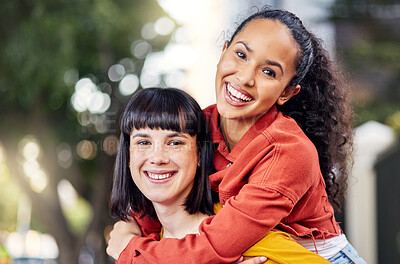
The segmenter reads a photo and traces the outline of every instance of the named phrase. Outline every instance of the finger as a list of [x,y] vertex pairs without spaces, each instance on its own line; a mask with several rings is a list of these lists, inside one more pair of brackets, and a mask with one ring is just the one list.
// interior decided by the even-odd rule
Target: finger
[[106,249],[106,253],[111,257],[116,260],[117,260],[117,256],[116,256],[114,251],[110,246],[109,244]]
[[237,263],[239,264],[261,264],[266,262],[267,260],[267,258],[263,256],[259,257],[255,257],[251,259],[246,260],[242,262]]
[[238,264],[242,262],[243,261],[243,257],[242,255],[239,259],[232,263],[233,264]]
[[266,262],[267,260],[267,258],[263,256],[259,257],[257,257],[253,258],[254,262],[251,263],[255,264],[261,264]]

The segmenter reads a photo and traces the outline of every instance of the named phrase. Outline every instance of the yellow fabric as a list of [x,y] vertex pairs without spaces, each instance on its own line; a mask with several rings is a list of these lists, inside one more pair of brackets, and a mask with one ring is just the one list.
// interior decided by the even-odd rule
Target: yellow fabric
[[[270,231],[267,235],[243,253],[244,259],[249,259],[253,257],[260,256],[264,256],[268,258],[268,260],[266,263],[272,264],[273,263],[285,264],[294,263],[299,264],[322,263],[331,263],[322,257],[306,249],[299,244],[290,237],[290,235],[284,232]],[[222,207],[220,203],[216,203],[214,206],[214,212],[217,213]]]
[[[293,264],[330,263],[322,257],[306,249],[292,239],[290,235],[284,232],[276,231],[270,231],[267,235],[247,250],[242,254],[245,260],[258,256],[264,256],[268,258],[266,263],[269,264],[277,263],[278,264]],[[222,209],[222,205],[219,203],[214,203],[214,210],[215,214]],[[162,238],[163,234],[163,228],[161,228],[160,239]]]

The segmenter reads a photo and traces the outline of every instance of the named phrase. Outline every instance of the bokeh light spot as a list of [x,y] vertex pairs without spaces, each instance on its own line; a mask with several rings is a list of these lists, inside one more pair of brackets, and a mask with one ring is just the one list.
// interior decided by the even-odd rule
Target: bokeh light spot
[[56,150],[58,163],[62,168],[67,168],[71,166],[73,161],[72,152],[70,145],[66,143],[63,143],[59,145]]
[[67,70],[64,74],[64,81],[66,85],[71,86],[72,86],[78,81],[79,75],[78,71],[75,69],[69,69],[71,70]]
[[135,68],[134,62],[130,59],[129,58],[125,58],[121,60],[120,63],[124,68],[125,69],[125,73],[130,73],[134,72]]
[[33,230],[29,230],[26,235],[25,242],[26,254],[30,257],[39,257],[40,249],[40,234]]
[[24,252],[24,238],[21,234],[14,232],[8,236],[6,243],[6,246],[10,254],[15,257],[22,257]]
[[146,41],[138,40],[140,41],[135,41],[131,46],[131,52],[135,57],[139,59],[143,59],[151,52],[152,48],[152,46],[148,43]]
[[82,159],[86,159],[88,160],[92,159],[96,156],[97,150],[97,148],[94,142],[87,140],[83,140],[79,142],[76,147],[77,153]]
[[42,170],[38,170],[29,174],[30,181],[30,185],[33,191],[39,193],[43,192],[46,187],[47,187],[48,181],[48,177],[46,173]]
[[28,160],[34,160],[38,159],[41,152],[41,150],[37,140],[36,137],[32,136],[33,135],[29,135],[25,137],[20,141],[19,146],[20,151],[25,159]]
[[[107,85],[103,84],[101,86],[106,93],[101,92],[97,86],[93,82],[90,78],[83,78],[79,80],[75,86],[75,92],[71,98],[71,103],[75,110],[79,113],[89,110],[92,113],[104,113],[110,107],[111,101],[109,94],[111,92],[111,88],[108,89]],[[118,64],[120,68],[124,71],[123,66]]]
[[120,81],[125,74],[125,69],[123,65],[119,64],[115,64],[110,67],[108,71],[108,76],[111,81],[116,82]]
[[67,180],[65,179],[61,179],[63,180],[60,180],[57,186],[57,190],[61,203],[64,208],[69,208],[73,207],[76,202],[78,195],[71,183]]
[[99,91],[98,91],[91,94],[89,103],[88,108],[88,110],[92,113],[103,113],[107,110],[110,105],[111,101],[109,95],[107,94],[105,94]]
[[96,86],[90,78],[82,78],[76,83],[75,87],[75,91],[79,93],[84,96],[85,95],[87,95],[95,91],[96,91]]
[[103,142],[103,147],[104,151],[107,155],[111,156],[116,154],[118,150],[118,146],[119,142],[118,138],[114,135],[110,135],[106,137]]
[[119,85],[119,90],[122,95],[126,96],[130,95],[136,91],[139,85],[139,80],[137,76],[133,74],[128,74],[122,79]]
[[35,160],[26,160],[23,164],[23,170],[26,176],[30,177],[32,173],[34,173],[40,170],[40,166],[38,162]]
[[149,40],[154,39],[157,35],[157,33],[154,28],[154,24],[152,23],[147,23],[142,27],[141,34],[143,38],[144,39]]
[[175,24],[170,18],[166,17],[160,17],[156,22],[154,26],[155,32],[160,35],[169,35],[173,30],[175,26]]

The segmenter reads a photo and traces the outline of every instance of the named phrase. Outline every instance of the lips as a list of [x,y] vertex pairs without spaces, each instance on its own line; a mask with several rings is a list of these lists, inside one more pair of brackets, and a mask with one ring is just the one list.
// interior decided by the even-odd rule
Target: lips
[[226,97],[231,104],[237,105],[239,104],[240,105],[248,103],[254,100],[254,98],[249,94],[245,91],[239,88],[234,86],[234,84],[227,82],[225,84],[226,89],[225,90]]

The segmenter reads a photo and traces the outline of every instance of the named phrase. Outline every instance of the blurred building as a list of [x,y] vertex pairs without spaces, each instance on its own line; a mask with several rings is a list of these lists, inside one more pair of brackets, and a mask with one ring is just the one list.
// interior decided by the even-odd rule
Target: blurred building
[[[355,144],[354,166],[348,182],[349,185],[345,211],[346,235],[358,252],[365,260],[368,264],[383,263],[397,263],[395,262],[378,262],[379,255],[385,259],[385,250],[378,252],[378,246],[385,242],[379,239],[383,234],[387,237],[393,237],[397,236],[394,228],[391,233],[381,233],[378,223],[379,216],[379,212],[389,207],[389,203],[385,205],[381,203],[396,194],[390,193],[390,189],[385,190],[381,187],[391,185],[387,183],[394,179],[396,174],[389,175],[383,171],[380,165],[380,173],[377,173],[375,166],[378,160],[395,146],[397,138],[395,132],[390,127],[374,121],[370,121],[356,128],[354,144]],[[392,215],[385,214],[386,218],[380,225],[385,225],[398,228],[398,223],[389,223],[396,218],[393,215],[399,212],[399,208],[391,208]],[[395,243],[388,243],[385,248],[395,248]],[[390,203],[398,203],[399,202],[394,200]],[[378,204],[384,206],[378,209]],[[382,161],[381,164],[387,163],[387,161]],[[395,251],[390,254],[396,254]],[[399,222],[400,218],[396,217]]]
[[400,142],[398,142],[380,156],[375,164],[375,168],[377,179],[377,228],[378,232],[377,237],[378,263],[400,263],[400,194],[399,190],[400,182],[400,172],[399,168],[400,164]]

